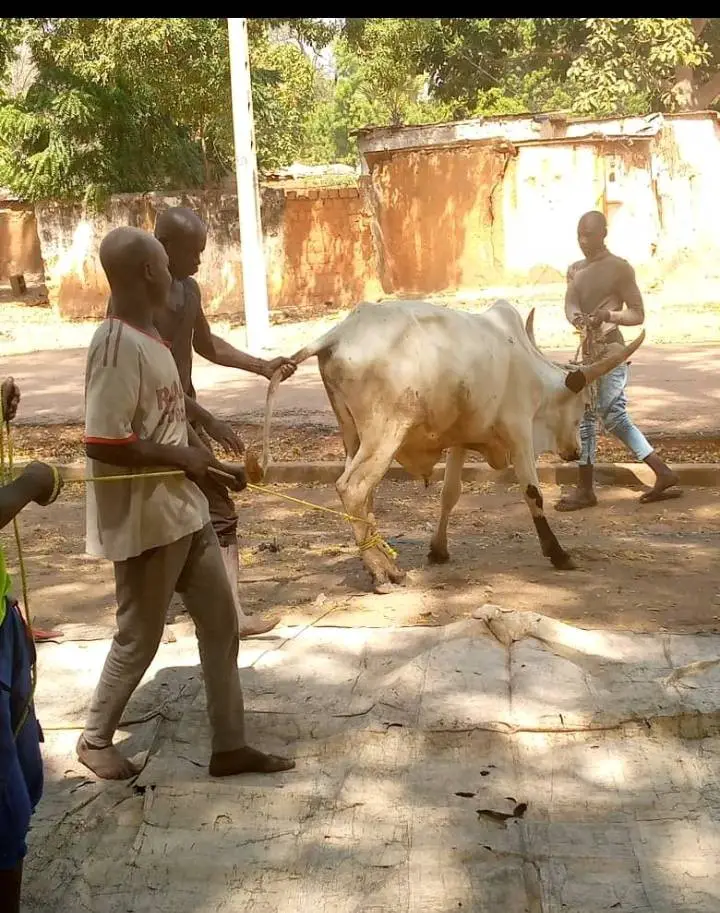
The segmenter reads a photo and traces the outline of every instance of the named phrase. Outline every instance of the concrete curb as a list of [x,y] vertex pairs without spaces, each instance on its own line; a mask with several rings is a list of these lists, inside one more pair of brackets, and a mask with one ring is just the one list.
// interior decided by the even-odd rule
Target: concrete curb
[[[344,470],[344,463],[336,461],[321,462],[280,462],[272,464],[265,483],[322,484],[333,484]],[[595,466],[596,481],[604,485],[635,488],[652,483],[653,472],[643,464],[614,464],[602,463]],[[679,477],[681,485],[692,487],[720,487],[720,463],[685,463],[672,466]],[[463,467],[463,480],[467,482],[513,484],[517,481],[513,470],[494,471],[486,463],[469,463]],[[577,466],[573,464],[559,464],[540,464],[537,469],[540,482],[547,485],[568,485],[574,483],[577,477]],[[82,479],[86,471],[85,465],[80,463],[58,465],[66,480]],[[394,481],[407,481],[413,478],[401,467],[393,464],[385,477]],[[431,481],[443,480],[444,464],[438,464],[432,474]],[[18,463],[18,469],[24,464]]]

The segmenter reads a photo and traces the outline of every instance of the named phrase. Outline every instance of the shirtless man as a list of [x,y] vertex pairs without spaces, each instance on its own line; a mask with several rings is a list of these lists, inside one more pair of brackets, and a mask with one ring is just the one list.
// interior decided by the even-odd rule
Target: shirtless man
[[[210,439],[216,440],[226,451],[241,455],[244,447],[229,423],[217,418],[199,404],[192,381],[193,351],[215,364],[247,371],[270,379],[278,368],[283,368],[283,380],[291,376],[297,368],[289,359],[280,357],[272,360],[258,359],[240,351],[212,333],[202,308],[201,295],[197,282],[192,278],[197,272],[207,239],[206,227],[200,218],[188,208],[174,207],[161,213],[156,220],[155,235],[168,253],[170,272],[173,280],[170,295],[166,303],[155,311],[154,323],[163,340],[168,343],[176,363],[185,395],[188,418],[203,443],[210,448]],[[226,485],[214,478],[205,477],[198,484],[209,501],[211,521],[221,547],[225,566],[235,598],[241,637],[263,634],[273,629],[279,621],[248,616],[244,613],[238,597],[239,561],[237,539],[238,516]],[[108,312],[113,312],[111,299]]]
[[[572,264],[568,270],[565,308],[567,319],[577,328],[585,326],[598,330],[606,343],[624,344],[619,326],[639,326],[645,319],[642,295],[637,285],[633,268],[627,261],[612,254],[605,245],[607,223],[603,213],[592,211],[581,216],[577,230],[578,242],[585,258]],[[597,384],[597,413],[587,408],[580,429],[582,445],[578,484],[575,490],[555,504],[558,511],[572,511],[595,506],[597,501],[593,483],[593,468],[596,458],[598,413],[606,430],[616,436],[639,460],[645,462],[656,475],[654,486],[640,497],[640,503],[648,503],[678,497],[683,493],[675,488],[679,479],[661,459],[628,415],[625,391],[629,372],[629,364],[623,364],[600,379]]]
[[91,703],[86,726],[77,746],[79,760],[104,779],[130,779],[138,770],[113,746],[113,738],[126,705],[158,649],[170,600],[174,592],[180,592],[196,627],[212,737],[210,776],[225,776],[247,772],[272,772],[294,768],[293,761],[259,752],[245,744],[243,699],[237,666],[239,639],[235,603],[216,535],[211,524],[208,503],[196,481],[204,484],[210,471],[220,469],[234,477],[233,490],[241,490],[246,484],[243,469],[219,463],[187,424],[182,384],[174,360],[153,323],[155,309],[166,301],[172,282],[165,248],[149,234],[133,227],[112,230],[101,243],[100,258],[112,291],[113,315],[100,325],[89,348],[87,361],[85,446],[92,477],[176,468],[186,474],[168,478],[135,478],[87,486],[87,553],[113,560],[118,604],[116,634]]

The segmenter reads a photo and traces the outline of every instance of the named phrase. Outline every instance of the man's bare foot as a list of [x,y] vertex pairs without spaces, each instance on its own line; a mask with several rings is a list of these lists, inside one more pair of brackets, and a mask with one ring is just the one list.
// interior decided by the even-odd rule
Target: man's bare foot
[[100,778],[111,780],[123,780],[132,778],[140,772],[139,768],[121,754],[116,747],[112,745],[104,748],[94,748],[88,745],[82,735],[77,744],[77,754],[80,761]]
[[281,619],[277,618],[264,618],[252,616],[241,616],[239,619],[239,635],[241,639],[267,633],[275,628]]
[[592,489],[576,488],[572,493],[561,498],[555,505],[555,509],[560,512],[570,512],[593,507],[597,505],[597,497]]
[[682,490],[675,488],[679,482],[679,478],[676,473],[670,471],[659,474],[656,478],[654,486],[643,494],[638,501],[643,504],[678,498],[682,496]]
[[209,772],[212,777],[224,777],[253,772],[262,773],[272,773],[286,771],[295,768],[295,761],[282,757],[264,753],[247,746],[233,751],[215,753],[210,757]]

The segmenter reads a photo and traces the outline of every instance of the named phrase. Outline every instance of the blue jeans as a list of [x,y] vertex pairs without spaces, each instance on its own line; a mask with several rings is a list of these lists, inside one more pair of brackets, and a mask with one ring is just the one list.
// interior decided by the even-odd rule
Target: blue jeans
[[42,735],[32,704],[22,726],[16,736],[15,731],[21,722],[32,696],[31,679],[31,665],[33,657],[33,646],[18,608],[8,600],[6,617],[0,626],[0,870],[17,868],[26,853],[26,839],[32,814],[42,794],[43,782],[43,771],[40,747]]
[[595,411],[587,407],[580,426],[581,448],[580,465],[591,465],[596,462],[597,444],[597,417],[602,420],[605,430],[619,439],[635,456],[638,461],[643,461],[653,452],[653,448],[632,421],[627,412],[627,402],[625,393],[630,367],[624,363],[597,381],[597,406]]

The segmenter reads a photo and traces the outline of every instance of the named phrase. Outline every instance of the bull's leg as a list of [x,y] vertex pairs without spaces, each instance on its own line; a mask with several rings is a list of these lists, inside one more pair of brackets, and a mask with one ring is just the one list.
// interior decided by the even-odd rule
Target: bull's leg
[[372,578],[375,592],[386,592],[391,588],[391,584],[402,583],[406,574],[398,568],[394,560],[379,543],[370,547],[365,547],[377,534],[373,518],[369,514],[369,509],[372,504],[372,493],[387,471],[397,450],[401,443],[405,432],[405,428],[385,429],[383,439],[363,440],[356,454],[336,483],[336,487],[346,512],[360,520],[351,523],[357,544],[361,549],[361,557]]
[[355,422],[341,395],[329,384],[325,384],[326,390],[330,402],[339,424],[346,456],[345,469],[347,471],[358,450],[360,442]]
[[524,444],[513,451],[513,462],[517,479],[531,514],[540,542],[543,555],[549,558],[554,567],[561,570],[571,570],[575,568],[575,564],[568,553],[561,547],[555,535],[549,525],[544,512],[544,503],[540,490],[532,444],[528,442],[529,446]]
[[443,563],[449,561],[449,554],[447,546],[447,529],[449,517],[459,498],[462,491],[462,470],[466,454],[463,448],[455,447],[448,450],[441,497],[441,511],[438,526],[434,535],[431,540],[430,549],[428,556],[430,563]]

